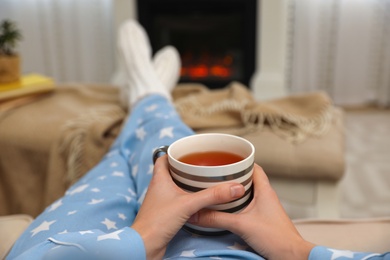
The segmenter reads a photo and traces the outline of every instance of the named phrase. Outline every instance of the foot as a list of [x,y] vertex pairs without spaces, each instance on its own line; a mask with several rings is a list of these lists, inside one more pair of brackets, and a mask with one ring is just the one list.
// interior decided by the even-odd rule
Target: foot
[[171,92],[178,82],[180,74],[181,62],[179,53],[175,47],[171,46],[166,46],[160,50],[154,55],[153,60],[153,64],[159,79],[165,87],[167,87],[168,91]]
[[126,79],[126,86],[129,91],[129,105],[132,106],[138,101],[144,97],[151,94],[158,94],[163,96],[170,100],[171,100],[171,94],[167,87],[165,87],[158,77],[155,69],[151,60],[151,50],[147,35],[141,26],[135,20],[129,20],[122,25],[119,31],[118,45],[120,60]]

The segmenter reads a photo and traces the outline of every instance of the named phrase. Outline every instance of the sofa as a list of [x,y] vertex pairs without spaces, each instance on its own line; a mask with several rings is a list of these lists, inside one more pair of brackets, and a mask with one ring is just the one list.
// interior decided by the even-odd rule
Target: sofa
[[[295,220],[294,223],[298,230],[304,238],[318,245],[322,245],[338,249],[366,252],[374,252],[381,253],[389,251],[390,231],[390,218],[383,219],[327,220],[323,219],[309,220]],[[33,218],[27,215],[12,215],[0,217],[0,250],[0,259],[4,258],[11,248],[13,244],[26,227],[30,224]]]
[[[115,139],[127,114],[126,108],[120,105],[118,89],[111,86],[70,84],[57,86],[52,92],[0,103],[0,194],[0,258],[4,257],[16,239],[38,214],[53,201],[61,196],[66,189],[99,161]],[[330,109],[329,128],[320,135],[306,136],[300,141],[288,140],[265,123],[262,127],[246,128],[236,122],[237,114],[218,114],[223,123],[218,122],[211,117],[205,124],[205,117],[194,117],[192,113],[182,113],[183,120],[197,132],[219,132],[239,135],[254,143],[256,150],[256,162],[263,167],[288,213],[303,237],[315,243],[336,248],[363,251],[383,252],[387,250],[390,237],[390,219],[339,220],[338,205],[339,183],[344,173],[344,141],[343,110],[328,104]],[[188,93],[200,92],[199,100],[205,101],[202,95],[211,96],[211,103],[203,106],[215,105],[215,99],[224,95],[224,99],[238,99],[237,91],[243,91],[242,87],[231,87],[228,92],[210,93],[198,86],[188,86],[174,93],[175,103],[179,109],[181,104],[188,108]]]
[[[339,183],[345,172],[343,111],[331,104],[325,94],[300,97],[288,100],[281,100],[269,103],[259,108],[245,87],[237,83],[233,83],[220,91],[210,91],[201,86],[193,85],[176,87],[173,93],[175,103],[184,121],[198,133],[207,132],[217,132],[234,134],[244,137],[253,143],[256,149],[256,162],[263,167],[291,218],[335,218],[339,216]],[[0,104],[0,215],[25,214],[35,217],[52,202],[63,195],[67,188],[96,164],[108,149],[118,134],[127,115],[127,109],[120,105],[118,89],[113,86],[70,84],[56,86],[54,91],[25,100],[11,100]],[[308,135],[301,129],[294,128],[288,133],[283,130],[286,124],[281,117],[279,130],[269,125],[271,118],[263,118],[263,124],[259,124],[263,114],[256,110],[272,109],[270,113],[278,114],[283,106],[287,106],[287,110],[296,109],[296,116],[303,111],[314,111],[322,101],[327,113],[317,113],[327,121],[327,130],[317,135]],[[244,126],[241,117],[237,116],[246,109],[257,117],[249,116]],[[205,111],[193,111],[199,107],[208,108],[214,113],[196,115]],[[321,98],[321,102],[312,102],[312,98]],[[196,104],[193,97],[199,97],[195,101],[202,104]],[[322,127],[321,120],[317,127]],[[190,104],[195,104],[191,109]]]

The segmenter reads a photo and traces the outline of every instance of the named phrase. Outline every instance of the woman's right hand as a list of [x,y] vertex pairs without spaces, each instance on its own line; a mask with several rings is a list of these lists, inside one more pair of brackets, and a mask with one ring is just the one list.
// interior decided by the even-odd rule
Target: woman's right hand
[[212,205],[229,202],[233,200],[241,198],[245,192],[244,188],[241,184],[235,183],[225,183],[214,186],[195,193],[188,193],[177,186],[173,181],[169,172],[167,156],[165,155],[157,159],[154,169],[154,173],[144,200],[135,220],[132,226],[133,229],[137,231],[142,238],[144,242],[147,259],[162,259],[168,244],[173,237],[192,215],[204,208]]
[[237,214],[231,214],[222,212],[207,210],[202,210],[189,220],[196,225],[226,229],[240,236],[255,250],[261,255],[268,259],[308,259],[311,250],[315,245],[304,240],[301,236],[284,210],[275,192],[272,188],[266,175],[260,166],[255,165],[253,176],[254,192],[254,197],[252,201],[245,210]]

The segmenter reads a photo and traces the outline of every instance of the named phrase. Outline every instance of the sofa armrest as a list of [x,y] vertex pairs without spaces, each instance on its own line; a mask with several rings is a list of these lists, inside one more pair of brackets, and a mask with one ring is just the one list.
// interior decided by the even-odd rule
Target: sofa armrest
[[4,259],[9,252],[13,245],[17,239],[28,226],[32,222],[33,218],[28,215],[19,214],[21,215],[16,215],[0,216],[0,259]]
[[390,218],[366,218],[364,219],[352,219],[330,220],[319,220],[315,219],[311,220],[295,220],[294,223],[303,238],[315,244],[342,250],[349,250],[359,252],[365,252],[382,253],[390,251],[389,240],[390,242]]

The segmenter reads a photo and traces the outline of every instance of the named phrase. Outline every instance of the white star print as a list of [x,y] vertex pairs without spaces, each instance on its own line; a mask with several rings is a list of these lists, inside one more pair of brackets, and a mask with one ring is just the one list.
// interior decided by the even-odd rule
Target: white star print
[[227,247],[227,248],[235,250],[244,250],[248,248],[248,246],[244,245],[240,245],[239,243],[235,242],[234,245],[230,246]]
[[107,155],[107,157],[112,157],[113,155],[118,153],[118,150],[116,150],[109,152]]
[[159,139],[162,139],[164,137],[168,137],[172,138],[174,137],[173,134],[173,127],[168,127],[164,128],[160,130],[160,134]]
[[106,225],[106,226],[108,230],[113,229],[117,229],[116,224],[117,223],[106,218],[105,219],[105,220],[101,222],[102,224]]
[[111,239],[120,240],[120,237],[118,236],[122,231],[123,233],[123,230],[119,230],[108,234],[98,236],[97,239],[97,241],[105,240],[107,239]]
[[56,210],[56,209],[62,205],[62,200],[58,200],[58,201],[52,204],[49,210],[49,212]]
[[65,229],[65,230],[57,234],[65,234],[69,232]]
[[87,231],[80,231],[78,232],[82,235],[87,234],[91,234],[95,233],[90,230],[85,230]]
[[48,222],[47,221],[43,221],[40,225],[31,231],[32,234],[31,237],[35,236],[38,233],[44,231],[50,230],[50,226],[55,222],[57,221],[55,220]]
[[132,199],[130,196],[124,195],[123,194],[123,198],[124,196],[128,204],[129,203],[130,203]]
[[69,195],[74,195],[74,194],[83,192],[89,185],[87,184],[83,184],[85,185],[81,185],[69,192]]
[[119,171],[114,171],[112,174],[112,176],[120,177],[124,177],[124,173]]
[[136,196],[136,194],[132,189],[128,188],[128,192],[133,196]]
[[148,174],[152,174],[154,169],[154,165],[152,164],[149,165],[149,169],[147,173]]
[[105,176],[101,176],[97,178],[100,180],[103,180],[107,177]]
[[118,217],[123,220],[126,220],[127,219],[125,215],[122,213],[118,213]]
[[155,104],[153,104],[150,106],[145,108],[145,111],[150,112],[152,112],[158,108],[159,107]]
[[138,200],[139,203],[142,203],[145,198],[147,190],[147,188],[145,188],[142,194]]
[[129,203],[130,203],[132,199],[131,197],[126,195],[120,194],[118,193],[117,195],[125,198],[128,204]]
[[180,255],[180,256],[187,257],[195,257],[194,251],[196,250],[185,250],[187,251],[183,251]]
[[110,165],[110,167],[117,167],[118,165],[118,163],[114,162],[113,161]]
[[132,168],[132,176],[135,177],[136,177],[136,176],[138,172],[138,165],[134,165]]
[[77,211],[78,210],[73,210],[75,211],[70,211],[66,214],[69,215],[67,216],[75,214]]
[[328,250],[332,252],[332,255],[331,260],[334,260],[340,257],[345,257],[350,258],[352,259],[354,255],[355,254],[351,251],[343,250],[341,250],[330,249]]
[[100,189],[98,188],[94,188],[90,190],[93,192],[100,192]]
[[131,197],[124,195],[125,199],[126,199],[127,203],[130,203],[132,199]]
[[91,199],[91,201],[87,203],[90,205],[92,205],[100,203],[104,201],[104,199]]
[[145,131],[143,127],[136,129],[136,135],[139,140],[143,141],[147,133]]

